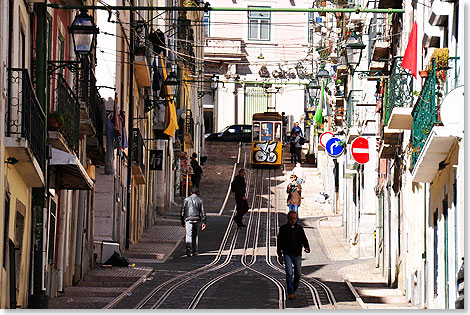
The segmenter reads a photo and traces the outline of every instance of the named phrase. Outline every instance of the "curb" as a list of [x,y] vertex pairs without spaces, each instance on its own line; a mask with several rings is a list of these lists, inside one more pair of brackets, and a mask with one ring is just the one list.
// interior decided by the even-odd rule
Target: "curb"
[[[368,309],[368,308],[354,287],[348,279],[346,278],[340,273],[339,275],[342,280],[346,283],[351,292],[354,296],[356,300],[356,301],[362,309]],[[317,228],[323,240],[323,234],[322,236],[320,225],[320,221],[323,221],[328,219],[328,217],[327,216],[317,220],[316,225],[317,223]],[[330,256],[330,259],[333,258],[333,255],[328,247],[329,246],[324,246],[324,247],[328,253],[328,256]]]
[[144,282],[147,277],[153,270],[153,268],[142,267],[134,268],[136,269],[147,270],[147,273],[144,275],[131,286],[128,288],[112,301],[102,308],[105,309],[110,309],[114,307],[117,304],[125,297],[134,290],[142,283]]
[[347,285],[352,293],[354,295],[356,300],[362,309],[368,309],[368,308],[360,296],[357,292],[353,285],[351,284],[349,280],[345,278],[341,275],[340,276]]

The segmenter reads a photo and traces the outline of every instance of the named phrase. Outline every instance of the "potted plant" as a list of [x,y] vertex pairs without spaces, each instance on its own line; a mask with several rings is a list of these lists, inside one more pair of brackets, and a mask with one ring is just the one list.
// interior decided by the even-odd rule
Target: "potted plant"
[[316,163],[315,162],[315,157],[313,153],[309,153],[311,152],[309,150],[306,154],[306,159],[307,163],[312,164]]
[[425,78],[428,76],[428,70],[426,69],[427,70],[423,70],[419,71],[419,73],[420,77]]
[[48,116],[48,128],[52,130],[57,130],[59,127],[64,125],[64,120],[62,115],[56,111],[54,112],[50,112]]

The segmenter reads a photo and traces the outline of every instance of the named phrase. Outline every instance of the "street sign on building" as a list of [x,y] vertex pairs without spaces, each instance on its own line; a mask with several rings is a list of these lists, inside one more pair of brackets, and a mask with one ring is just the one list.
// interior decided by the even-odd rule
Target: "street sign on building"
[[322,133],[319,138],[319,141],[322,147],[325,148],[326,144],[334,135],[332,132],[327,131],[327,132]]
[[337,157],[343,153],[344,149],[341,145],[340,143],[341,141],[339,138],[333,137],[326,142],[325,149],[328,154],[333,157]]
[[367,139],[362,137],[357,137],[351,144],[351,154],[354,159],[357,163],[364,164],[368,162],[369,160],[369,144]]
[[152,170],[162,170],[163,158],[163,150],[150,150],[149,163],[149,169]]

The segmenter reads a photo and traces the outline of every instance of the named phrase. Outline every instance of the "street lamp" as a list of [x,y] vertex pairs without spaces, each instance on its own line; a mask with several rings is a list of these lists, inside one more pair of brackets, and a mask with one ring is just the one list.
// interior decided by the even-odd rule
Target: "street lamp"
[[355,33],[351,33],[346,40],[345,51],[346,62],[349,67],[351,67],[352,71],[354,72],[354,71],[359,64],[361,60],[362,54],[362,50],[366,47],[364,43],[363,45],[362,39],[360,34]]
[[164,82],[164,85],[169,87],[170,89],[170,91],[166,93],[168,94],[167,97],[173,98],[176,94],[176,90],[180,83],[174,71],[171,71],[168,75]]
[[315,98],[318,96],[318,92],[320,89],[321,88],[317,80],[316,79],[312,79],[307,86],[307,90],[309,95],[311,98]]
[[68,29],[72,36],[75,51],[78,56],[82,56],[91,54],[96,37],[99,31],[94,22],[92,17],[88,15],[87,11],[85,9],[81,9],[79,14],[75,18],[73,22]]
[[317,73],[316,77],[320,79],[329,78],[330,76],[329,72],[323,67],[325,66],[322,66]]
[[212,91],[215,91],[218,87],[218,82],[219,80],[217,75],[215,74],[213,74],[211,78],[211,80],[210,87]]

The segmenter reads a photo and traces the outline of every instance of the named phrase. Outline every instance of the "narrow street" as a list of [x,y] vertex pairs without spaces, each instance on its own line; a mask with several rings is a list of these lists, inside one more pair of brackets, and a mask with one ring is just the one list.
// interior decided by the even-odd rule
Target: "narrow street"
[[[466,0],[321,0],[299,1],[265,0],[0,0],[0,78],[0,155],[0,305],[0,309],[464,309],[465,199],[465,32]],[[299,239],[303,242],[302,275],[297,292],[292,288],[290,264],[280,264],[291,249],[295,267],[299,262]],[[201,227],[198,249],[189,247],[189,235]],[[291,175],[306,172],[306,181],[298,186]],[[298,211],[297,226],[287,216],[289,208]],[[207,214],[207,228],[200,216],[202,200]],[[311,251],[306,246],[304,231],[310,243]]]
[[[176,204],[166,212],[159,215],[162,225],[157,227],[166,229],[166,243],[175,243],[164,248],[165,238],[155,238],[150,242],[153,230],[148,231],[142,242],[133,245],[124,255],[137,268],[152,270],[140,284],[125,294],[106,300],[106,306],[119,309],[147,308],[179,309],[183,308],[228,309],[314,308],[327,309],[359,309],[367,307],[361,299],[357,299],[357,292],[344,278],[355,276],[354,281],[364,289],[369,285],[375,286],[376,301],[370,300],[369,308],[375,306],[411,307],[396,293],[395,299],[381,300],[380,295],[386,291],[377,281],[364,266],[364,260],[353,259],[347,251],[341,229],[341,217],[333,214],[330,202],[320,203],[314,200],[315,194],[323,191],[323,185],[316,168],[304,163],[307,181],[303,186],[303,200],[299,212],[299,223],[304,226],[312,251],[303,255],[302,269],[303,277],[295,301],[286,300],[284,268],[276,260],[275,227],[286,222],[286,205],[285,180],[292,168],[292,164],[285,164],[285,169],[271,170],[250,169],[245,158],[250,153],[248,144],[238,147],[236,143],[210,143],[206,148],[207,161],[203,166],[204,174],[201,183],[201,195],[204,200],[208,215],[207,229],[200,233],[198,256],[187,257],[185,253],[184,230],[178,223],[182,197],[178,199]],[[255,202],[255,195],[263,196],[261,208],[249,210],[244,219],[249,227],[238,229],[230,222],[235,205],[232,193],[225,202],[233,170],[242,167],[248,167],[249,197]],[[76,289],[69,288],[63,297],[52,299],[50,305],[57,308],[92,308],[90,298],[81,302]],[[273,216],[268,222],[265,217],[267,213],[268,191],[259,192],[261,185],[265,186],[271,176],[272,205]],[[266,255],[266,243],[262,244],[266,230],[262,233],[265,224],[271,224],[269,242],[270,255]],[[258,244],[251,252],[244,250],[247,242],[253,242],[253,235],[257,236]],[[98,303],[99,290],[79,285],[82,291],[93,291]],[[221,245],[228,230],[231,236]],[[101,308],[104,304],[94,303],[94,307]],[[104,278],[101,286],[107,286]],[[257,220],[260,230],[255,229]]]

